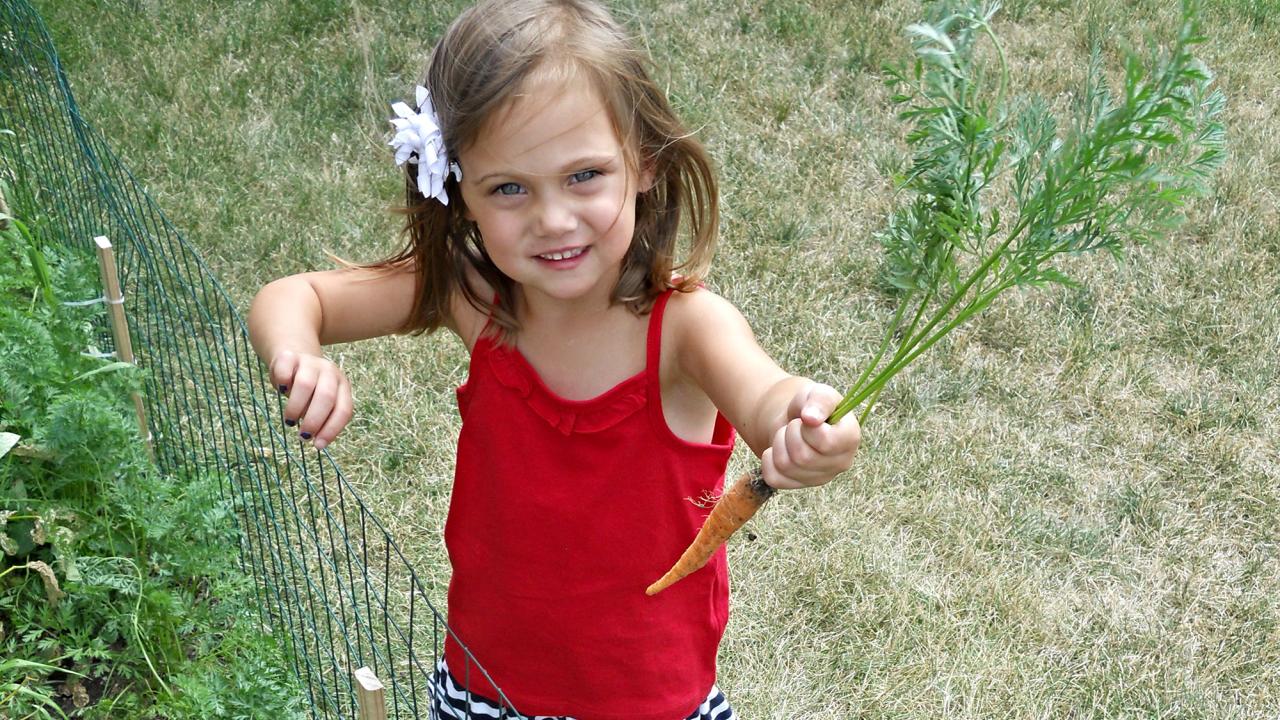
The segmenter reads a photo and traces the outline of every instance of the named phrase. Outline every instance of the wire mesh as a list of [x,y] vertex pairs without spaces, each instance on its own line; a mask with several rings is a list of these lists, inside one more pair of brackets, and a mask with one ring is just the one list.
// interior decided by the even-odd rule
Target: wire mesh
[[[104,234],[114,244],[138,363],[145,371],[146,404],[158,467],[167,472],[212,472],[225,479],[221,490],[236,508],[242,568],[254,577],[262,626],[280,638],[314,717],[357,716],[353,670],[368,665],[386,687],[389,718],[428,717],[430,679],[449,628],[401,550],[326,453],[314,451],[281,431],[282,398],[275,393],[249,344],[246,325],[202,259],[180,235],[98,133],[81,116],[43,21],[23,0],[0,0],[0,167],[13,191],[9,200],[42,238],[91,254],[93,237]],[[460,676],[491,678],[467,651],[468,666],[451,669]],[[498,693],[506,717],[517,716],[506,697]],[[103,348],[112,347],[105,325],[100,332]]]

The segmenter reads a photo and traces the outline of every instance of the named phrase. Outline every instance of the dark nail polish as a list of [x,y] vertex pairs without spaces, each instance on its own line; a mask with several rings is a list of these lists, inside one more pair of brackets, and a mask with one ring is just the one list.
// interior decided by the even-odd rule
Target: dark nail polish
[[312,436],[311,433],[303,431],[301,434],[302,439],[307,440],[311,439]]
[[288,419],[286,418],[284,422],[287,426],[292,427],[296,425],[297,421],[292,419]]
[[278,385],[278,389],[281,394],[282,394],[286,393],[288,389],[287,385]]

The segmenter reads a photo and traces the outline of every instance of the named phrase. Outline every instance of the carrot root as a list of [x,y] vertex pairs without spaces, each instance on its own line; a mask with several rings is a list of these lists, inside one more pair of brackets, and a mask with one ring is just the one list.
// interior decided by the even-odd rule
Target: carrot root
[[767,502],[776,491],[765,482],[761,470],[757,469],[741,476],[727,492],[716,503],[694,540],[671,569],[661,578],[646,589],[646,595],[652,596],[692,573],[704,567],[714,553]]

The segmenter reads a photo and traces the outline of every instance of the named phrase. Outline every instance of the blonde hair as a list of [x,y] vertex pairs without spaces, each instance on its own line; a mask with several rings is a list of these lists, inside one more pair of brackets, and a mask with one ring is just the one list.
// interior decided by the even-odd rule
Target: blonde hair
[[[639,315],[648,313],[656,296],[670,287],[687,293],[703,281],[713,253],[718,227],[718,190],[708,153],[684,127],[646,70],[647,58],[603,7],[590,0],[482,0],[455,19],[433,50],[424,82],[440,119],[445,147],[455,152],[474,143],[486,121],[505,108],[536,72],[559,68],[590,81],[608,109],[614,129],[626,150],[626,163],[630,172],[651,171],[655,180],[651,188],[637,196],[635,232],[611,299]],[[412,267],[418,274],[412,318],[402,331],[418,333],[436,330],[448,320],[452,293],[458,289],[472,306],[493,318],[497,334],[508,338],[517,331],[514,284],[489,260],[474,222],[468,221],[458,182],[450,176],[445,185],[451,201],[447,206],[418,193],[415,164],[406,162],[406,244],[396,255],[367,267],[389,269]],[[686,221],[691,235],[688,256],[677,262],[677,241],[682,220]],[[469,267],[496,290],[497,298],[482,296],[467,279]]]

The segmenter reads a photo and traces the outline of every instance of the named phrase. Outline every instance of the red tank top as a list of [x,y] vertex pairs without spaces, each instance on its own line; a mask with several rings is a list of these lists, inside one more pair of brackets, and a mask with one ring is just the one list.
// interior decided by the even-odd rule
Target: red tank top
[[[664,419],[658,375],[662,319],[670,290],[657,299],[649,321],[645,369],[591,400],[571,401],[554,394],[518,350],[481,337],[472,350],[468,380],[457,391],[462,424],[445,539],[453,571],[448,594],[449,626],[523,715],[569,715],[584,720],[673,720],[686,717],[707,695],[715,680],[717,650],[728,616],[728,576],[723,548],[699,571],[652,598],[643,590],[670,567],[696,533],[708,511],[692,501],[722,490],[735,431],[718,415],[711,444],[692,443],[675,436]],[[466,657],[452,637],[446,638],[445,658],[453,674],[474,693],[494,698],[493,688],[476,673],[465,674]]]

